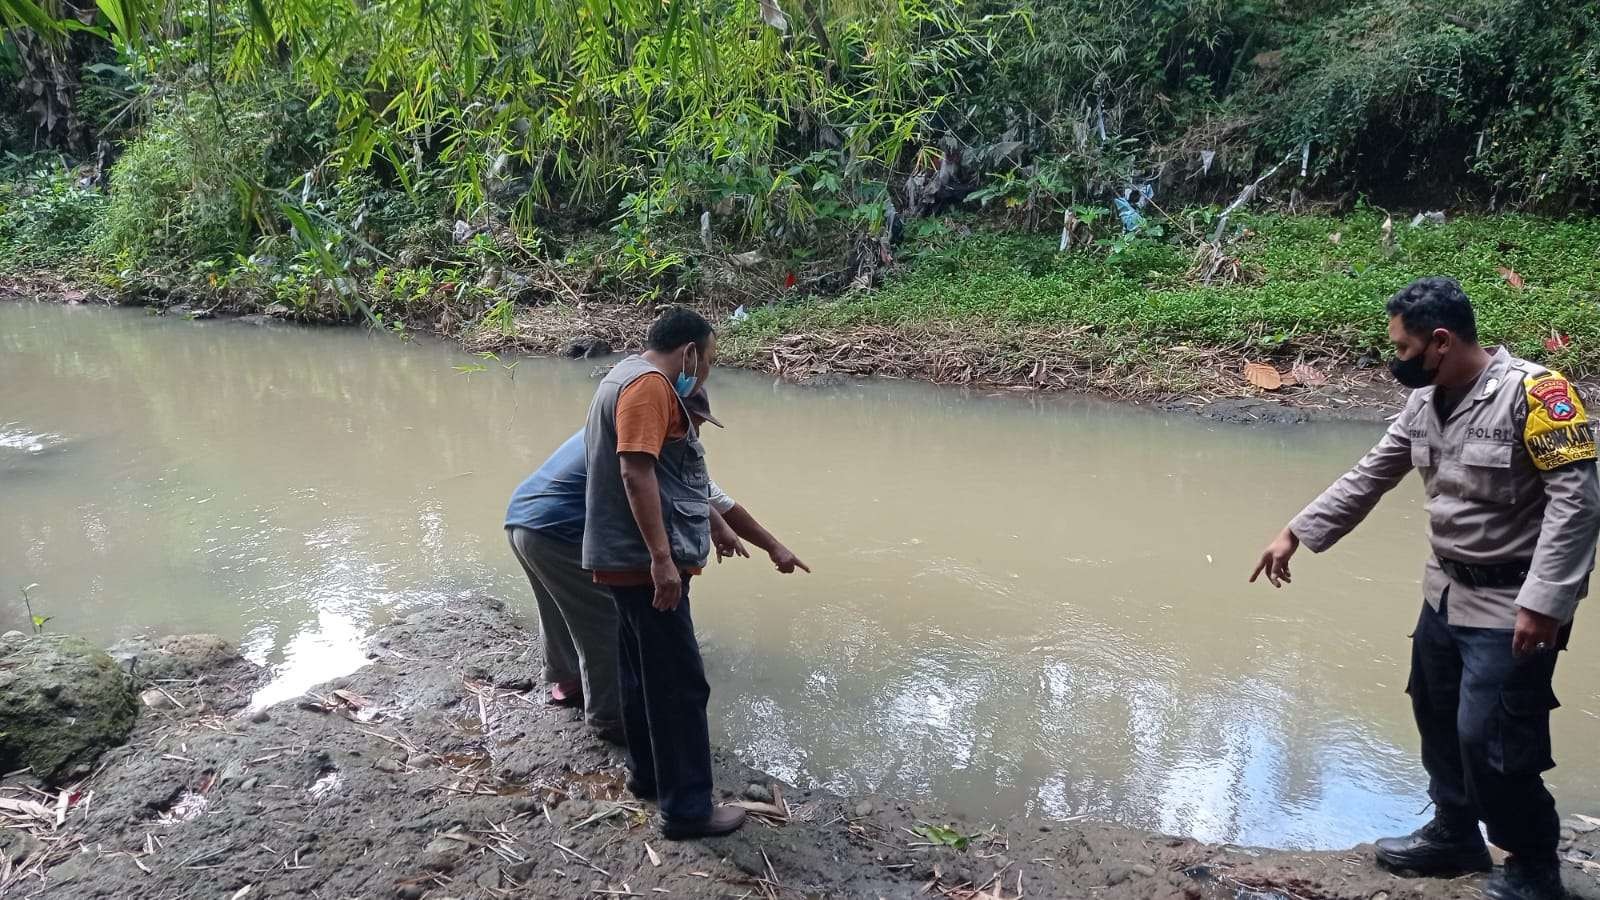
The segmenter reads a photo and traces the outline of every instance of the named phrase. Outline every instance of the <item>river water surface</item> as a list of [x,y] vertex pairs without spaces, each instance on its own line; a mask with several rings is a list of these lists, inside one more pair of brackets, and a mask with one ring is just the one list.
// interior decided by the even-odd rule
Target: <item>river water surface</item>
[[[902,383],[813,391],[722,369],[710,381],[717,412],[730,428],[707,435],[713,475],[817,571],[781,577],[760,559],[714,566],[695,584],[695,609],[711,679],[714,739],[779,776],[848,793],[878,792],[934,800],[975,817],[1088,815],[1199,838],[1289,847],[1340,847],[1421,822],[1426,801],[1404,684],[1424,543],[1419,482],[1410,479],[1331,554],[1296,559],[1296,584],[1281,591],[1244,582],[1257,551],[1285,520],[1371,444],[1379,427],[1323,425],[1286,430],[1243,429],[1076,400],[997,398]],[[0,302],[0,628],[26,628],[17,588],[27,584],[49,627],[109,642],[129,634],[210,631],[238,640],[253,659],[277,668],[279,698],[362,664],[361,638],[396,612],[480,589],[533,613],[533,599],[506,546],[501,519],[509,491],[583,422],[593,364],[536,359],[485,363],[446,345],[363,333],[156,318],[139,311]],[[1557,678],[1555,791],[1569,812],[1600,807],[1599,614],[1584,615]]]

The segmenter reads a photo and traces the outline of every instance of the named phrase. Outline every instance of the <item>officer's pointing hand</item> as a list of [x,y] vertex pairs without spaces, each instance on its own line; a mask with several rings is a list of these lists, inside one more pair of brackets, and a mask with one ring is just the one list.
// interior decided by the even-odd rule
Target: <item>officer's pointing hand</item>
[[1292,581],[1288,563],[1299,546],[1299,540],[1290,529],[1285,528],[1266,549],[1250,578],[1252,584],[1265,572],[1268,580],[1276,589]]

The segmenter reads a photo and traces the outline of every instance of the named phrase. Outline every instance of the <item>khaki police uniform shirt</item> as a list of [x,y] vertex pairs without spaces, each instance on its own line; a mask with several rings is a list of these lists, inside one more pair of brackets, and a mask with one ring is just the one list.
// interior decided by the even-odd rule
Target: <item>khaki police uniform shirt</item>
[[[1595,472],[1595,432],[1572,385],[1558,374],[1515,357],[1501,347],[1471,390],[1441,422],[1432,386],[1416,390],[1379,443],[1290,523],[1290,530],[1313,552],[1324,552],[1362,521],[1382,496],[1415,468],[1421,473],[1425,489],[1429,539],[1434,552],[1423,573],[1425,598],[1435,610],[1448,588],[1448,622],[1464,627],[1513,628],[1519,606],[1568,622],[1587,591],[1600,531],[1600,479]],[[1478,565],[1532,560],[1530,572],[1521,587],[1475,588],[1452,581],[1440,568],[1437,557]]]

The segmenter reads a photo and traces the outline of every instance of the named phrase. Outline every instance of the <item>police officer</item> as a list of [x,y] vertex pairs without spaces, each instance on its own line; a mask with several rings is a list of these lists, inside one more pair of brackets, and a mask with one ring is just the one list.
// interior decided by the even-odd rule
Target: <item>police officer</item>
[[1401,384],[1416,389],[1379,443],[1291,522],[1265,550],[1250,580],[1264,574],[1276,588],[1290,581],[1289,561],[1300,544],[1323,552],[1356,527],[1387,492],[1415,467],[1423,477],[1432,553],[1424,571],[1424,602],[1414,635],[1408,686],[1435,808],[1433,820],[1409,836],[1377,840],[1377,861],[1392,869],[1436,876],[1493,868],[1477,822],[1485,822],[1490,840],[1510,854],[1504,869],[1491,876],[1484,888],[1490,900],[1544,900],[1563,897],[1557,851],[1560,821],[1540,773],[1553,767],[1548,715],[1558,704],[1551,687],[1557,651],[1564,649],[1577,605],[1586,594],[1600,527],[1600,493],[1593,428],[1573,387],[1556,372],[1478,343],[1473,309],[1459,285],[1451,279],[1424,277],[1388,300],[1389,335],[1397,353],[1389,368]]

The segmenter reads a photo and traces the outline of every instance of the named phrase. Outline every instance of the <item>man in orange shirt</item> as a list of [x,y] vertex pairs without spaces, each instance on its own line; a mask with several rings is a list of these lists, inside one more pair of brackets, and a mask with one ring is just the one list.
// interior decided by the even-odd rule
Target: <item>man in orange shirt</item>
[[711,550],[709,478],[696,426],[684,402],[708,377],[715,354],[715,333],[708,321],[689,309],[671,308],[650,326],[646,352],[619,361],[600,385],[590,409],[584,439],[588,469],[582,563],[612,594],[619,617],[619,668],[623,726],[629,747],[630,789],[641,798],[659,798],[663,835],[674,840],[728,834],[744,823],[743,809],[714,806],[706,705],[710,694],[690,614],[689,583],[707,562]]

